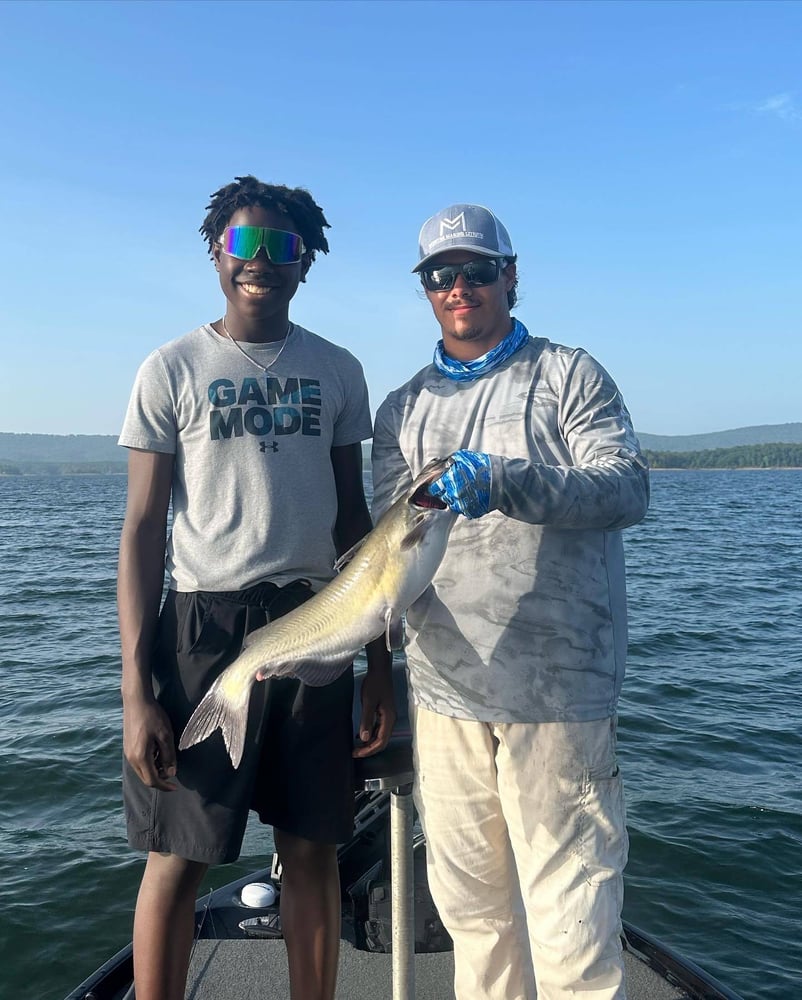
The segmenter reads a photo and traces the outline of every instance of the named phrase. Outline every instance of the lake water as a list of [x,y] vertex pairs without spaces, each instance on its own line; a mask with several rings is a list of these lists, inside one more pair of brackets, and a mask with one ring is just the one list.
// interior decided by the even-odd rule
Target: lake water
[[[787,1000],[802,993],[802,789],[798,772],[802,753],[802,471],[654,472],[652,508],[644,523],[626,531],[630,602],[630,658],[620,717],[620,757],[627,788],[631,851],[626,880],[625,918],[690,958],[749,1000]],[[119,657],[114,597],[117,544],[126,501],[124,477],[0,477],[0,663],[3,679],[0,695],[0,994],[59,1000],[130,939],[133,906],[143,860],[126,846],[120,801]],[[251,824],[240,863],[210,871],[204,890],[270,861],[273,845],[258,824]]]

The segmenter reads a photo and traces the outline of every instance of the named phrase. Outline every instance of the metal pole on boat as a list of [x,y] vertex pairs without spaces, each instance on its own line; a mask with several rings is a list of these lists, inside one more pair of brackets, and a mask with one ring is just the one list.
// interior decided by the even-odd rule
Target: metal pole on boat
[[392,790],[390,800],[392,959],[392,1000],[411,1000],[415,997],[414,948],[414,893],[413,812],[412,785],[408,784]]

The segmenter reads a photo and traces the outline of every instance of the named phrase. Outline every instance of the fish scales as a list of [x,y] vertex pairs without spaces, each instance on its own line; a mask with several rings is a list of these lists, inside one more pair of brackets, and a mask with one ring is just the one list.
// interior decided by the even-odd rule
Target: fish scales
[[220,729],[233,766],[238,768],[244,748],[250,694],[255,682],[270,677],[293,676],[314,687],[330,683],[352,664],[354,657],[369,642],[386,634],[389,649],[390,632],[400,628],[402,615],[430,584],[443,556],[456,515],[429,495],[426,487],[440,477],[452,462],[451,457],[430,462],[397,501],[392,505],[365,539],[341,560],[343,571],[309,600],[281,618],[249,634],[242,652],[215,680],[186,725],[179,742],[179,750],[186,750]]

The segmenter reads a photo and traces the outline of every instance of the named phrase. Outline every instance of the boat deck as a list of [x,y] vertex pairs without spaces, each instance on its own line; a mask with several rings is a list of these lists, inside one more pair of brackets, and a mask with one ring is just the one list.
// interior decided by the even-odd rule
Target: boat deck
[[[283,940],[244,938],[236,925],[243,915],[238,896],[245,879],[213,894],[211,926],[203,927],[202,904],[198,910],[201,926],[192,957],[186,1000],[234,1000],[257,997],[285,1000],[289,997],[288,963]],[[357,947],[354,914],[343,909],[342,936],[336,1000],[390,1000],[392,996],[392,954],[368,951]],[[393,669],[399,715],[390,745],[382,754],[358,762],[357,788],[392,788],[412,779],[411,729],[406,715],[407,697],[404,670]],[[359,864],[350,866],[348,850],[340,854],[342,882],[353,898],[353,877],[364,884],[358,895],[364,895],[367,865],[383,856],[390,867],[390,844],[375,837],[376,829],[387,830],[387,801],[361,793],[354,844],[349,851],[357,855]],[[672,984],[671,970],[658,964],[652,969],[649,942],[639,937],[624,956],[629,1000],[701,1000],[705,992],[689,992]],[[454,1000],[452,952],[416,953],[414,961],[415,1000]],[[415,885],[426,884],[425,844],[415,837],[413,869]],[[255,881],[269,877],[267,871],[250,876]],[[360,701],[357,693],[355,697],[355,726]]]
[[[390,745],[381,755],[359,761],[354,838],[337,851],[343,895],[342,934],[336,1000],[392,1000],[392,954],[367,950],[366,922],[370,885],[391,875],[397,863],[414,889],[414,912],[418,908],[419,891],[426,887],[425,844],[420,830],[415,832],[411,816],[412,753],[408,720],[402,717],[406,701],[403,672],[395,671],[397,705],[400,717]],[[242,888],[249,882],[281,881],[275,866],[255,872],[212,892],[198,902],[196,909],[196,939],[192,953],[185,1000],[287,1000],[290,994],[286,948],[282,939],[245,936],[241,920],[279,912],[276,904],[264,908],[248,906],[242,899]],[[737,995],[716,983],[704,972],[640,930],[625,924],[625,969],[628,1000],[740,1000]],[[418,1000],[453,1000],[453,954],[449,951],[431,951],[432,941],[427,938],[414,956],[414,989],[406,993]],[[133,1000],[132,977],[132,948],[130,944],[72,993],[66,1000]],[[428,892],[421,892],[423,921],[415,930],[423,929],[431,902]]]
[[[252,997],[283,999],[289,998],[289,982],[285,947],[282,940],[202,940],[198,941],[192,960],[186,996],[188,1000],[245,1000]],[[392,996],[392,955],[358,951],[350,941],[342,940],[336,1000],[389,1000]],[[447,952],[415,955],[415,1000],[453,1000],[453,955]],[[625,958],[628,996],[634,1000],[698,1000],[698,996],[672,986],[636,958],[628,954]]]
[[[260,997],[284,1000],[290,995],[290,982],[287,967],[287,953],[282,940],[241,940],[237,941],[199,940],[192,958],[186,995],[188,1000],[219,1000],[223,997]],[[393,994],[392,977],[392,956],[357,950],[351,941],[342,940],[336,1000],[390,1000]],[[415,1000],[453,1000],[454,959],[450,951],[437,954],[415,956]],[[631,954],[625,954],[627,994],[635,1000],[697,1000],[695,996],[668,983]]]

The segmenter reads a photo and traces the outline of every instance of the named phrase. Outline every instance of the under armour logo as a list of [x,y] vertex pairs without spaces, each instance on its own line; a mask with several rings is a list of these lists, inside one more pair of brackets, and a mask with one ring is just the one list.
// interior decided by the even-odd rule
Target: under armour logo
[[273,441],[269,443],[262,441],[259,446],[262,453],[266,453],[269,446],[273,453],[275,453],[278,451],[278,446],[277,442]]

